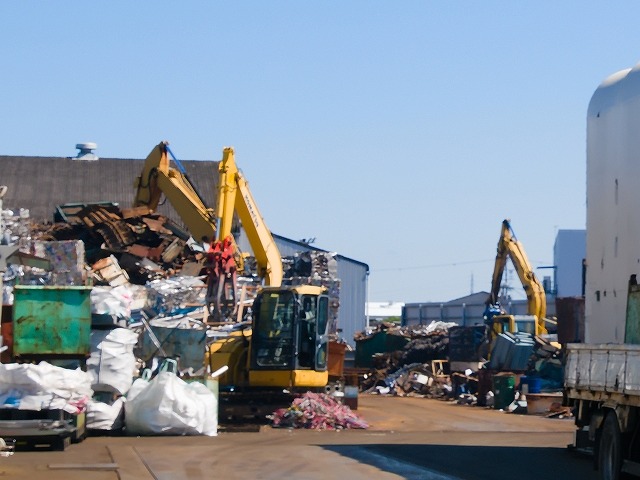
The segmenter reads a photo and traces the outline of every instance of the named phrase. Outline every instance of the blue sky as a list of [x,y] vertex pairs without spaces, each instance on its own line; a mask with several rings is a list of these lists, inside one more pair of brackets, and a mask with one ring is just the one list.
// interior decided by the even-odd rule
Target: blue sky
[[[363,262],[370,266],[369,297],[372,301],[444,301],[489,288],[501,220],[509,218],[534,267],[552,265],[556,230],[585,228],[585,138],[587,102],[600,82],[612,72],[633,66],[640,60],[639,2],[626,1],[611,3],[588,1],[538,2],[334,1],[312,2],[274,1],[215,2],[217,1],[0,2],[0,87],[0,155],[72,156],[77,142],[96,141],[99,156],[143,159],[160,140],[168,140],[179,159],[220,159],[223,146],[235,146],[237,164],[242,168],[267,223],[275,233],[294,239],[315,237],[317,246]],[[514,278],[514,297],[520,290]]]

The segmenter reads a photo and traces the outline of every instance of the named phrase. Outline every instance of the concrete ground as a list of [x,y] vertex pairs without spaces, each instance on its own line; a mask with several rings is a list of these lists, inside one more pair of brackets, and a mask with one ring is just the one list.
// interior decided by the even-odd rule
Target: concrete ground
[[368,430],[323,431],[276,429],[264,425],[255,432],[221,432],[215,437],[91,437],[60,452],[18,452],[10,458],[0,458],[0,478],[43,480],[112,479],[307,479],[346,478],[350,480],[379,479],[517,479],[522,480],[547,477],[597,479],[589,458],[570,453],[565,447],[572,441],[574,427],[571,419],[552,419],[534,415],[516,415],[478,407],[464,406],[438,400],[360,395],[357,413],[371,425]]

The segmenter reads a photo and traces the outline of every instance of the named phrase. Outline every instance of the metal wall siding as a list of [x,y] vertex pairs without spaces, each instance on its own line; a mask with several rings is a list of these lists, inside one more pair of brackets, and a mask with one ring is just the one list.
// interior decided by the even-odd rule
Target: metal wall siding
[[365,329],[366,325],[365,305],[367,300],[366,296],[367,292],[367,275],[368,267],[358,262],[354,262],[342,256],[338,256],[338,276],[341,281],[340,303],[338,327],[342,329],[342,336],[351,346],[355,346],[354,335],[359,332]]
[[[485,305],[483,300],[488,294],[483,294],[475,298],[470,298],[470,301],[462,303],[439,303],[435,302],[429,303],[408,303],[403,307],[402,314],[402,326],[427,325],[434,321],[453,322],[461,326],[473,326],[483,323],[483,314],[485,309]],[[517,315],[526,315],[528,306],[526,300],[516,300],[503,305],[510,314]],[[547,301],[547,313],[550,317],[555,315],[555,306],[554,302]]]

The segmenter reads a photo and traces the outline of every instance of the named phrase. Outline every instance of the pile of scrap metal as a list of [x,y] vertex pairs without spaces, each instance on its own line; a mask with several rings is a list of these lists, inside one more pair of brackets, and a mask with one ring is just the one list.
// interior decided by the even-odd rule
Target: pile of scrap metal
[[[251,308],[227,322],[211,322],[206,314],[205,249],[177,225],[164,217],[147,213],[146,209],[120,209],[116,204],[69,205],[58,207],[54,224],[31,223],[27,211],[16,215],[9,211],[4,219],[7,240],[19,244],[28,252],[49,259],[54,269],[47,271],[15,265],[4,276],[5,305],[13,305],[13,289],[17,284],[45,288],[52,286],[85,286],[90,293],[90,305],[88,309],[86,345],[81,345],[82,354],[73,359],[66,358],[64,368],[76,369],[85,362],[92,395],[86,403],[86,426],[92,432],[126,432],[133,429],[126,419],[125,410],[133,398],[145,399],[139,395],[142,387],[151,388],[157,378],[165,378],[162,388],[179,389],[181,399],[191,390],[171,377],[169,382],[161,370],[167,359],[175,361],[174,377],[187,383],[205,385],[216,373],[206,372],[203,361],[211,343],[246,327],[251,315]],[[335,254],[311,251],[291,257],[286,283],[322,285],[328,287],[333,323],[337,317],[340,283],[337,278]],[[248,258],[246,269],[238,279],[240,285],[259,285],[254,263]],[[343,413],[338,419],[345,425],[334,424],[333,428],[355,428],[359,423]],[[138,434],[154,434],[153,417],[144,425],[136,424]],[[11,342],[2,359],[3,363],[23,362],[11,352]],[[210,421],[197,430],[190,429],[187,433],[215,434]],[[20,408],[21,399],[15,400],[9,384],[5,385],[11,408]],[[156,397],[147,396],[144,406],[147,413],[151,411],[149,400]],[[248,294],[243,300],[249,305],[252,289],[247,289]],[[324,420],[319,428],[330,428],[329,420]],[[184,427],[177,423],[174,432]],[[210,410],[210,402],[201,411]]]
[[299,252],[292,256],[287,256],[282,258],[283,268],[283,284],[288,285],[309,285],[322,286],[326,288],[329,299],[329,326],[328,330],[334,335],[337,331],[338,312],[340,304],[339,300],[341,283],[337,273],[337,267],[336,252],[313,251]]
[[34,235],[36,239],[47,240],[81,240],[84,244],[87,264],[91,266],[91,273],[95,283],[116,286],[125,283],[143,285],[152,280],[169,277],[178,273],[182,275],[193,276],[203,274],[204,250],[202,246],[195,242],[185,230],[167,218],[157,214],[149,214],[148,210],[139,208],[121,209],[116,204],[91,204],[82,206],[70,205],[57,206],[56,224],[34,225]]
[[[451,393],[450,398],[460,404],[492,407],[494,402],[496,384],[494,377],[509,376],[519,380],[512,385],[514,396],[512,404],[504,410],[514,413],[527,413],[526,395],[533,394],[558,393],[562,391],[563,383],[563,370],[562,349],[556,344],[541,337],[528,335],[524,337],[524,341],[516,343],[506,342],[502,345],[497,343],[498,347],[493,349],[492,359],[482,362],[478,370],[467,369],[463,372],[457,371],[451,373]],[[515,349],[511,345],[520,345],[521,350]],[[568,415],[563,410],[562,415]]]
[[534,377],[539,379],[540,392],[559,392],[563,391],[564,371],[563,351],[559,345],[548,341],[540,337],[535,337],[535,345],[524,373],[528,377]]
[[279,409],[271,416],[272,426],[283,428],[300,428],[321,430],[360,429],[368,429],[368,424],[352,411],[349,406],[339,402],[331,395],[308,392],[293,400],[292,404],[287,409]]
[[415,363],[403,366],[392,372],[376,370],[367,375],[362,385],[363,391],[367,393],[400,396],[410,396],[426,398],[441,398],[449,395],[451,381],[447,371],[447,362],[443,360],[436,360],[426,363]]
[[372,354],[371,359],[372,367],[362,380],[361,387],[364,392],[405,396],[440,397],[450,392],[449,383],[447,355],[448,355],[448,328],[456,324],[441,322],[433,322],[427,326],[401,327],[383,323],[374,331],[356,336],[356,353],[361,345],[368,345],[371,339],[383,333],[387,341],[393,335],[404,339],[404,346],[396,350]]

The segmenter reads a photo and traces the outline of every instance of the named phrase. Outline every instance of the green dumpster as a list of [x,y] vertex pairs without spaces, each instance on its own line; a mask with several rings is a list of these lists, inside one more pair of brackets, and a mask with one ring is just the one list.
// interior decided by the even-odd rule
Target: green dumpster
[[401,334],[390,333],[385,330],[376,332],[372,335],[356,341],[355,366],[361,368],[369,368],[373,366],[373,356],[378,353],[388,353],[403,349],[410,340]]
[[14,337],[13,352],[16,357],[74,357],[81,358],[90,355],[91,306],[90,295],[92,286],[30,286],[15,285],[14,290],[14,302],[13,327]]

